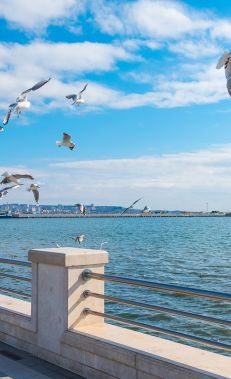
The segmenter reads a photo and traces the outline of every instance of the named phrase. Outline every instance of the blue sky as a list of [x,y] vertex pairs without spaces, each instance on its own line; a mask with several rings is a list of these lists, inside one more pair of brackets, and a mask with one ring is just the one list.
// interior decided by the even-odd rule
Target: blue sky
[[[101,204],[117,204],[126,205],[137,197],[144,196],[143,203],[157,209],[181,209],[204,210],[208,201],[210,209],[231,210],[231,100],[227,93],[224,72],[215,68],[218,59],[225,49],[230,49],[231,37],[231,4],[226,1],[187,1],[183,2],[147,0],[108,1],[102,0],[36,0],[32,1],[20,0],[2,0],[0,4],[0,111],[2,119],[8,106],[23,91],[39,80],[51,76],[52,80],[44,87],[30,96],[32,107],[18,118],[14,115],[0,137],[1,159],[0,170],[12,172],[30,172],[41,186],[41,203],[60,203],[69,204],[79,202]],[[84,95],[86,103],[78,108],[72,107],[65,97],[69,93],[77,92],[86,82],[90,83]],[[8,202],[34,202],[25,182],[24,187],[9,194]],[[55,141],[61,138],[63,132],[70,133],[78,148],[73,151],[57,147]]]

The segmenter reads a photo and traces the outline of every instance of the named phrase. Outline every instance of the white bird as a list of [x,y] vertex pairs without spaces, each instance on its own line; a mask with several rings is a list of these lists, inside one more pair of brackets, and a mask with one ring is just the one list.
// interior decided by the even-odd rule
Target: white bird
[[51,78],[49,78],[45,80],[42,80],[37,83],[32,87],[22,92],[19,97],[18,96],[15,102],[15,103],[10,104],[9,107],[9,108],[3,120],[3,125],[6,125],[9,121],[12,113],[15,109],[18,117],[21,114],[22,110],[30,108],[31,104],[28,100],[28,96],[27,95],[29,92],[38,90],[40,88],[50,81]]
[[57,243],[55,243],[57,248],[62,248],[60,247],[62,246]]
[[106,240],[105,242],[101,242],[100,246],[100,250],[102,250],[103,245],[108,243]]
[[138,199],[132,203],[129,207],[124,210],[121,214],[122,215],[128,211],[128,210],[133,209],[134,205],[142,199],[143,198],[140,198]]
[[82,90],[77,94],[79,95],[75,94],[71,94],[66,96],[67,100],[68,99],[74,100],[73,101],[72,105],[76,104],[78,106],[81,104],[85,103],[84,99],[82,98],[82,94],[86,89],[88,85],[88,83],[86,83]]
[[78,241],[80,245],[84,240],[86,238],[84,234],[80,234],[82,235],[77,235],[76,237],[72,237],[73,241],[74,239],[76,243]]
[[143,208],[142,213],[147,213],[151,210],[150,209],[147,205]]
[[220,58],[216,66],[217,69],[219,69],[223,67],[224,65],[226,79],[227,81],[227,89],[230,96],[231,96],[231,52],[224,52],[224,53]]
[[85,208],[84,204],[82,204],[78,203],[80,204],[75,204],[76,208],[77,206],[81,214],[86,215],[86,206]]
[[27,179],[34,180],[33,176],[26,174],[9,174],[8,172],[4,172],[1,176],[5,177],[4,178],[0,183],[1,185],[3,184],[7,184],[12,182],[17,184],[15,185],[22,185],[19,181],[19,179],[23,178]]
[[57,146],[61,147],[62,146],[68,147],[71,151],[72,150],[75,148],[75,145],[71,140],[72,137],[68,134],[67,133],[63,133],[63,140],[61,141],[56,141]]
[[0,190],[0,198],[1,198],[7,195],[9,190],[12,189],[20,188],[19,187],[19,185],[12,185],[14,186],[6,187]]
[[39,201],[39,193],[38,188],[40,188],[38,184],[34,183],[33,182],[27,190],[30,191],[28,192],[32,191],[34,196],[34,198],[37,204]]

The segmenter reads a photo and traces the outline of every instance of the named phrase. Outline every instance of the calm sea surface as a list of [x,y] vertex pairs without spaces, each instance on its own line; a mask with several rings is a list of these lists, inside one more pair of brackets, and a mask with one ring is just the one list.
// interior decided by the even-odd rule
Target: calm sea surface
[[[106,268],[107,273],[141,279],[231,293],[231,218],[158,218],[98,219],[24,219],[0,220],[0,235],[1,247],[0,256],[17,259],[27,259],[27,251],[32,248],[40,248],[55,247],[55,243],[65,246],[78,246],[70,237],[82,233],[86,235],[86,241],[82,246],[88,248],[99,248],[102,241],[108,243],[103,246],[110,253],[110,261]],[[231,320],[231,303],[227,303],[178,295],[161,294],[154,291],[113,284],[106,284],[106,293],[152,304],[205,314],[215,317]],[[121,305],[107,304],[106,311],[141,322],[190,334],[231,344],[231,328],[208,324],[189,319],[157,313]],[[1,285],[26,291],[30,289],[28,284],[15,282],[14,284],[7,279],[1,279]],[[2,265],[1,270],[12,273],[27,275],[29,271],[25,268]]]

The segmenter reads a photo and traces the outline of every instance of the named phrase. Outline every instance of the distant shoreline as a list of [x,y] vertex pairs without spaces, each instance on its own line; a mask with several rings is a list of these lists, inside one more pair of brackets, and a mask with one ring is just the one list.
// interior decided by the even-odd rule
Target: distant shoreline
[[179,214],[170,213],[154,214],[122,214],[124,215],[118,214],[89,214],[85,215],[75,214],[65,214],[59,213],[61,214],[24,214],[12,215],[12,217],[8,217],[6,218],[18,219],[33,218],[31,219],[40,218],[79,218],[77,219],[85,218],[83,219],[90,218],[151,218],[159,218],[163,217],[167,218],[186,217],[184,218],[193,217],[231,217],[231,213],[219,214],[215,214],[207,213],[201,214],[201,213]]

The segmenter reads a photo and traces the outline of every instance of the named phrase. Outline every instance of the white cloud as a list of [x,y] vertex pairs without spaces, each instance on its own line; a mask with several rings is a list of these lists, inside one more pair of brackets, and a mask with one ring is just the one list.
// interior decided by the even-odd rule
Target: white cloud
[[[41,171],[32,168],[6,167],[0,167],[1,172],[5,170],[18,172],[24,170],[34,175],[37,181],[44,183],[41,187],[41,203],[59,203],[70,204],[80,201],[88,203],[93,202],[99,204],[121,204],[125,205],[138,196],[145,196],[144,202],[157,209],[163,208],[200,209],[208,201],[214,204],[214,208],[228,209],[230,204],[231,176],[231,145],[223,145],[221,146],[213,146],[203,150],[135,158],[82,161],[77,161],[53,163]],[[8,200],[16,202],[23,201],[32,202],[30,194],[25,191],[26,185],[18,190],[11,193]]]
[[78,1],[78,0],[30,0],[1,0],[0,5],[0,17],[5,18],[12,26],[19,27],[35,32],[41,31],[45,28],[50,24],[64,23],[68,19],[72,19],[76,20],[78,15],[82,13],[85,10],[86,2],[85,0]]
[[214,24],[212,29],[211,30],[211,34],[213,38],[225,39],[226,40],[231,40],[231,20],[225,19],[220,19],[222,20],[217,20]]
[[170,43],[169,46],[169,50],[178,54],[183,55],[188,58],[191,58],[195,60],[199,58],[203,58],[205,57],[207,58],[213,56],[219,56],[220,52],[220,49],[218,45],[213,42],[215,41],[203,40],[184,40],[174,43]]
[[[51,108],[63,106],[64,96],[73,91],[78,91],[86,80],[76,81],[75,76],[81,77],[90,73],[94,73],[115,70],[116,66],[119,61],[128,61],[136,59],[134,56],[127,52],[123,47],[109,44],[85,42],[83,43],[53,43],[38,41],[26,45],[16,44],[0,44],[0,78],[1,84],[0,107],[5,109],[9,101],[12,102],[21,92],[29,87],[42,78],[52,77],[52,81],[46,86],[32,95],[36,102],[40,102],[44,99],[49,98],[50,104],[46,108]],[[115,100],[119,96],[119,92],[113,90],[101,84],[91,83],[86,93],[87,101],[90,106],[101,105]]]
[[24,72],[24,77],[41,74],[71,74],[106,71],[113,69],[119,60],[126,61],[135,58],[122,47],[109,44],[88,42],[78,43],[52,43],[40,41],[36,41],[26,45],[20,44],[0,44],[0,69],[9,72],[21,74]]
[[125,2],[119,6],[118,2],[106,2],[101,0],[96,2],[93,8],[96,23],[98,24],[102,31],[111,34],[117,34],[138,35],[155,38],[177,38],[184,34],[191,34],[199,31],[208,30],[211,26],[211,21],[206,14],[197,12],[192,8],[186,7],[181,3],[176,1],[158,0],[139,0],[131,2]]

